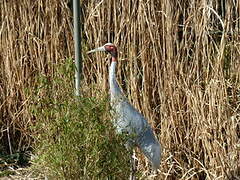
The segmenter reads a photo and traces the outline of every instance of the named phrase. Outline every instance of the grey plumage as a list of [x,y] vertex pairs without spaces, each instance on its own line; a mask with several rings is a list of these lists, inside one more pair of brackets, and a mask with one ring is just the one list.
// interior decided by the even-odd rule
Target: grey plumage
[[127,142],[127,147],[132,148],[136,146],[140,148],[140,149],[149,160],[152,164],[155,169],[159,168],[160,163],[161,159],[161,150],[160,145],[157,139],[154,134],[152,129],[142,114],[137,111],[129,102],[122,92],[117,83],[115,75],[115,71],[117,63],[117,49],[112,43],[108,43],[103,46],[99,48],[89,51],[89,53],[99,51],[104,51],[109,52],[112,56],[112,61],[110,66],[109,75],[109,80],[111,100],[111,104],[112,110],[111,112],[114,118],[113,121],[117,133],[127,133],[129,138]]

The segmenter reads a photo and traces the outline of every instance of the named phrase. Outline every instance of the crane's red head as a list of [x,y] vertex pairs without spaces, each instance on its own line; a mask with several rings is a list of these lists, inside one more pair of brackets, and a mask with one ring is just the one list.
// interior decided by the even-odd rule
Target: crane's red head
[[110,53],[112,57],[117,58],[117,48],[114,44],[110,43],[108,43],[103,46],[104,47],[106,52]]
[[94,52],[100,51],[104,51],[111,54],[113,62],[114,61],[118,60],[117,59],[117,48],[114,44],[110,43],[106,43],[106,44],[100,47],[99,47],[87,52],[88,54]]

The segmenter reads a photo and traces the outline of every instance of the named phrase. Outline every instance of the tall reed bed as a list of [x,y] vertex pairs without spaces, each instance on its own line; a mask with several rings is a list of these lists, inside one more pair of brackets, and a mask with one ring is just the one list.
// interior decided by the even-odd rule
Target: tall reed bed
[[[240,177],[240,125],[239,120],[240,56],[240,1],[210,0],[177,1],[169,0],[156,1],[152,0],[146,1],[121,0],[115,1],[82,1],[84,51],[102,45],[107,42],[114,42],[119,48],[119,61],[117,73],[118,80],[127,96],[134,106],[142,112],[151,124],[160,140],[163,147],[163,158],[161,168],[156,178],[165,179],[222,179]],[[31,2],[24,0],[20,2],[2,0],[4,1],[0,5],[1,13],[0,42],[0,57],[1,69],[0,76],[1,102],[0,106],[2,143],[0,147],[9,152],[27,148],[34,137],[28,128],[38,120],[29,111],[30,98],[34,95],[33,87],[37,86],[35,79],[39,73],[51,79],[56,71],[55,64],[64,63],[66,57],[73,56],[72,24],[71,13],[65,2],[60,2],[52,0]],[[96,89],[108,92],[108,68],[109,62],[104,54],[100,53],[89,57],[84,54],[82,88],[95,87],[87,92],[92,96],[98,96]],[[140,161],[138,168],[147,173],[147,161],[138,153]],[[39,94],[40,100],[47,94]]]
[[[91,47],[98,46],[104,42],[111,41],[117,44],[120,48],[120,58],[118,69],[119,80],[132,103],[143,112],[156,131],[164,148],[162,167],[161,171],[166,173],[162,177],[182,179],[193,178],[214,179],[218,177],[230,177],[234,174],[239,173],[239,107],[239,70],[240,66],[239,51],[239,6],[239,2],[211,1],[123,1],[112,2],[104,1],[99,2],[93,1],[87,5],[93,11],[86,11],[85,26],[85,32]],[[99,55],[92,63],[88,63],[86,69],[97,68],[98,83],[102,84],[103,90],[107,90],[107,67],[103,56]],[[85,62],[91,60],[86,58]]]
[[[1,42],[0,47],[0,56],[1,70],[0,74],[1,100],[0,112],[1,116],[1,130],[2,140],[1,146],[10,153],[21,150],[28,147],[31,141],[29,127],[35,121],[32,115],[29,111],[30,99],[33,95],[33,89],[37,86],[36,82],[36,78],[39,74],[47,77],[51,79],[55,72],[55,64],[64,62],[65,57],[71,57],[72,51],[71,19],[65,3],[60,3],[56,1],[20,1],[22,2],[8,1],[3,0],[0,4],[1,14],[0,20],[1,24],[0,31]],[[41,98],[46,94],[42,94],[39,98]]]

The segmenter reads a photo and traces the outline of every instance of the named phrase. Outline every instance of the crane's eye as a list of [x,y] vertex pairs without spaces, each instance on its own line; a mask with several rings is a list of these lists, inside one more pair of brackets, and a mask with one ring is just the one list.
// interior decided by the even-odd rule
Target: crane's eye
[[105,48],[108,52],[113,50],[113,46],[107,45],[106,44]]

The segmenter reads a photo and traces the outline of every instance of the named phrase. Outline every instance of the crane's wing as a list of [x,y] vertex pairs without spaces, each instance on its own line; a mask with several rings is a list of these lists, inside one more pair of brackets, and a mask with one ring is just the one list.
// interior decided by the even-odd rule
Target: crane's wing
[[114,124],[118,133],[127,133],[131,136],[129,136],[128,146],[138,146],[144,154],[151,162],[152,163],[154,168],[158,168],[160,164],[160,156],[161,152],[160,145],[152,130],[152,129],[146,120],[141,113],[139,113],[123,96],[122,99],[114,102],[113,100],[112,104],[114,116]]

